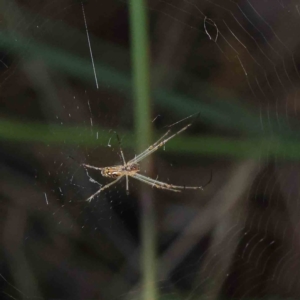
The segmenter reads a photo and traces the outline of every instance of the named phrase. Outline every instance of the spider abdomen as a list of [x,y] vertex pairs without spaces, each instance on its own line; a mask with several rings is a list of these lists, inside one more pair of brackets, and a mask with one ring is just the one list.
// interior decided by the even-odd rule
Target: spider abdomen
[[131,175],[131,176],[140,171],[139,165],[137,164],[130,164],[126,165],[121,165],[103,168],[103,169],[101,172],[102,176],[115,179],[121,176],[127,175]]

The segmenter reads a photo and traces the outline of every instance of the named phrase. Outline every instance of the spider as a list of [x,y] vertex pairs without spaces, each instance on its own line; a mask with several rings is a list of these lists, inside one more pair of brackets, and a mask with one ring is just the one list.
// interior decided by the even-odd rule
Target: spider
[[[210,183],[212,179],[212,172],[210,179],[205,185],[201,186],[181,186],[170,184],[153,179],[149,177],[143,175],[139,173],[140,168],[138,163],[156,151],[163,146],[170,140],[190,127],[192,124],[190,123],[172,135],[166,138],[172,130],[169,130],[159,139],[153,144],[140,154],[136,156],[132,159],[126,163],[125,159],[121,145],[120,146],[120,152],[123,163],[123,165],[112,166],[106,167],[96,167],[91,165],[85,164],[80,164],[85,168],[87,168],[101,171],[101,175],[105,177],[115,179],[115,180],[107,184],[102,187],[88,198],[85,200],[89,202],[102,191],[108,188],[118,182],[121,178],[126,177],[126,193],[129,194],[129,184],[128,177],[134,178],[142,182],[150,185],[159,189],[163,189],[175,192],[180,192],[185,189],[204,190],[204,187]],[[120,140],[117,134],[118,142],[120,143]]]

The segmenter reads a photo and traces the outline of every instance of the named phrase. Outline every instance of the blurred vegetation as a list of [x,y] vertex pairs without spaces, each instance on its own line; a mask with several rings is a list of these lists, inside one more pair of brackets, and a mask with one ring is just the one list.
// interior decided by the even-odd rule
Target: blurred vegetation
[[[210,135],[206,136],[186,136],[179,136],[169,142],[167,146],[169,152],[210,156],[221,155],[225,157],[238,158],[265,158],[275,156],[279,159],[292,160],[300,160],[300,141],[281,137],[275,135],[271,136],[244,138],[238,138],[214,136]],[[58,145],[74,145],[90,147],[105,145],[112,135],[102,127],[93,126],[94,134],[90,135],[90,127],[80,126],[46,124],[38,123],[23,122],[2,119],[0,122],[0,135],[1,139],[13,142],[31,142]],[[121,130],[117,133],[125,138],[122,141],[123,147],[130,149],[137,149],[137,141],[133,133]],[[155,139],[157,139],[165,132],[155,134]],[[99,133],[97,137],[96,131]],[[144,132],[140,131],[141,135]]]
[[[201,114],[201,121],[214,126],[214,127],[251,135],[276,135],[274,136],[297,138],[298,121],[294,120],[287,124],[285,116],[279,117],[271,113],[267,120],[262,120],[259,114],[259,110],[255,111],[249,107],[241,105],[240,99],[226,99],[229,95],[219,98],[222,91],[218,88],[218,94],[208,85],[203,85],[201,88],[202,95],[199,95],[202,101],[197,101],[189,96],[180,94],[157,88],[152,91],[153,95],[153,99],[158,106],[172,110],[172,114],[178,115],[178,119],[183,118],[197,111]],[[94,76],[91,70],[90,60],[86,59],[74,54],[73,52],[65,51],[61,48],[55,48],[49,44],[42,44],[31,38],[29,44],[26,38],[17,33],[2,31],[0,33],[0,46],[19,56],[25,56],[39,58],[50,65],[52,68],[71,76],[91,85],[94,85]],[[99,86],[104,88],[109,87],[119,91],[128,97],[132,97],[132,82],[130,70],[124,71],[115,69],[104,63],[96,63],[96,70]],[[118,51],[122,57],[130,61],[130,54],[119,46]],[[187,79],[192,83],[201,84],[202,80],[195,77]],[[98,43],[104,45],[113,51],[114,46],[101,41],[97,38]],[[263,121],[264,128],[262,129],[261,121]],[[79,34],[76,30],[74,34]]]
[[[168,108],[179,120],[196,112],[200,113],[199,121],[204,124],[236,133],[236,138],[231,137],[227,138],[214,136],[178,137],[167,146],[170,151],[210,155],[222,155],[234,157],[261,157],[275,155],[284,159],[299,159],[299,153],[300,144],[298,136],[298,122],[290,120],[288,125],[285,118],[277,119],[272,115],[266,120],[259,116],[259,111],[254,111],[240,104],[240,101],[226,98],[219,99],[210,86],[203,86],[202,92],[204,101],[196,101],[189,96],[160,89],[154,89],[152,98],[161,109]],[[92,85],[95,83],[89,60],[77,56],[70,52],[65,52],[61,49],[45,44],[41,44],[33,40],[29,43],[19,35],[1,31],[0,36],[0,46],[17,55],[25,55],[24,51],[30,56],[38,57],[49,63],[51,67]],[[89,135],[84,135],[86,128],[67,126],[50,125],[23,123],[18,121],[1,119],[0,138],[18,142],[32,141],[50,143],[78,144],[88,146],[93,146],[106,143],[108,135],[99,128],[94,130],[102,131],[98,139]],[[132,84],[131,75],[98,63],[96,69],[99,85],[104,88],[108,86],[117,90],[128,97],[132,97]],[[136,138],[128,137],[124,143],[124,147],[136,147]],[[145,112],[142,105],[138,113],[144,120]],[[129,136],[128,132],[120,132],[120,134]],[[122,53],[124,55],[129,57],[129,53]],[[49,134],[50,130],[56,134]],[[192,81],[198,81],[194,77]],[[249,139],[244,137],[249,135]]]
[[[51,111],[52,118],[44,118],[44,122],[33,121],[29,118],[23,117],[22,113],[18,116],[3,113],[0,122],[0,138],[3,142],[7,142],[15,145],[17,150],[20,143],[43,144],[54,146],[52,150],[56,151],[55,146],[75,146],[92,149],[98,146],[106,146],[108,141],[113,137],[109,129],[114,128],[122,138],[122,147],[132,150],[136,153],[140,152],[168,130],[164,127],[154,133],[151,127],[154,114],[151,109],[157,107],[159,111],[165,111],[178,123],[170,128],[175,132],[189,122],[193,122],[193,126],[188,131],[172,140],[166,146],[167,152],[188,155],[192,154],[196,156],[219,158],[242,159],[252,158],[258,161],[272,159],[288,161],[300,161],[300,141],[298,132],[300,127],[296,116],[287,116],[285,111],[278,112],[277,108],[268,110],[269,115],[261,114],[262,108],[258,105],[249,104],[252,94],[241,99],[239,93],[230,92],[218,86],[213,82],[208,84],[204,79],[195,74],[180,71],[178,77],[192,86],[197,86],[196,96],[191,90],[184,91],[175,85],[171,87],[160,84],[154,84],[150,92],[149,82],[151,78],[155,78],[154,72],[149,71],[148,60],[149,45],[147,39],[147,28],[139,26],[145,22],[142,9],[141,2],[137,0],[131,2],[132,16],[132,24],[137,30],[132,36],[135,46],[131,48],[132,53],[120,44],[116,45],[103,40],[98,36],[91,35],[94,53],[101,49],[105,49],[97,60],[96,71],[100,90],[105,91],[110,90],[126,99],[126,103],[116,115],[120,120],[125,110],[128,115],[133,114],[134,126],[122,126],[120,130],[109,124],[106,128],[94,124],[91,131],[91,126],[78,125],[81,121],[60,124],[59,118]],[[90,58],[81,54],[73,45],[60,45],[60,40],[55,35],[60,36],[61,40],[73,39],[77,41],[87,40],[84,32],[62,23],[53,36],[45,30],[42,34],[37,33],[30,35],[25,29],[19,30],[3,28],[0,32],[0,48],[5,50],[22,62],[40,61],[51,69],[49,73],[64,75],[58,78],[67,78],[81,83],[91,89],[95,89],[95,81],[91,66]],[[142,245],[144,253],[144,276],[148,278],[152,291],[145,295],[145,300],[156,299],[156,290],[159,280],[155,276],[155,252],[157,246],[155,240],[155,228],[153,211],[143,212],[151,219],[144,223],[144,227],[141,231],[142,239],[146,242]],[[55,164],[54,172],[50,172],[50,164],[53,168],[53,162],[50,157],[49,162],[45,162],[45,171],[51,180],[50,174],[59,178],[52,179],[55,184],[49,183],[49,190],[54,191],[64,179],[69,187],[73,181],[74,170],[64,170],[60,174]],[[230,199],[232,191],[241,188],[241,194],[248,188],[246,183],[232,185],[228,184],[228,192],[224,194],[218,183],[214,183],[213,192],[223,194],[211,206],[212,210],[218,212],[218,208],[221,202],[226,204],[222,196],[226,194]],[[220,232],[224,232],[222,218],[227,212],[234,213],[240,210],[233,205],[229,208],[220,207],[221,213],[217,216],[209,214],[209,206],[205,214],[201,215],[201,219],[207,218],[207,225],[214,218],[216,227]],[[44,20],[42,15],[30,13],[24,9],[22,13],[26,24],[34,17],[37,23],[42,22],[47,23],[51,31],[55,25],[50,19]],[[117,241],[117,250],[123,251],[123,232],[118,228],[112,235],[110,231],[105,238]],[[201,244],[206,235],[211,235],[213,240],[213,226],[204,227],[206,232],[195,237]],[[199,177],[198,169],[192,174],[189,168],[180,170],[187,181],[194,174]],[[43,90],[37,83],[35,88],[40,97],[39,101],[45,101],[47,89]],[[129,255],[123,260],[128,260],[131,268],[132,251],[141,251],[135,243],[129,251]],[[254,243],[253,250],[265,238],[268,225],[262,225],[261,241]],[[244,227],[232,216],[227,223],[233,222],[232,228],[236,227],[242,231]],[[267,219],[259,214],[261,207],[253,215],[258,217],[252,222],[260,224],[261,220]],[[65,198],[70,202],[67,195],[54,196],[58,199],[53,215],[60,207],[61,196]],[[158,299],[185,299],[186,295],[182,297],[175,295],[170,296],[164,295]],[[104,286],[111,273],[106,268],[103,277]],[[126,272],[120,274],[114,270],[113,275],[118,274],[122,280],[127,283]],[[3,86],[11,74],[9,69],[8,76],[4,73],[1,82]],[[168,279],[173,276],[172,272],[179,263],[175,258],[174,267],[167,275]],[[127,293],[135,283],[135,279],[124,288]],[[57,93],[53,92],[50,102],[54,99],[59,101],[62,107],[62,99],[55,99]],[[23,199],[23,195],[12,194],[11,199]],[[166,232],[167,241],[175,230],[171,228],[172,233]],[[223,178],[226,189],[227,175],[224,171]],[[131,72],[131,57],[134,62],[134,72]],[[14,191],[15,184],[12,189],[10,185],[11,181],[7,183],[10,191]],[[84,193],[80,194],[80,200],[88,189],[80,189]],[[264,254],[265,249],[269,249],[267,245],[261,250],[260,254]],[[141,13],[142,17],[134,18],[134,14]],[[99,222],[99,212],[96,208],[96,218]],[[18,14],[13,23],[17,24],[19,20]],[[246,218],[247,214],[241,211],[242,218]],[[110,223],[104,223],[108,228],[117,218]],[[200,252],[205,253],[206,249],[203,245]],[[182,253],[180,259],[184,260],[186,253]],[[234,261],[234,256],[228,258],[230,263]],[[109,103],[110,96],[105,95],[105,99]],[[103,249],[105,256],[110,250]],[[233,235],[239,236],[240,232],[236,231]],[[242,236],[237,243],[243,243]],[[177,236],[184,235],[184,232],[179,232]],[[270,185],[273,193],[275,185]],[[259,228],[253,236],[258,236]],[[9,14],[8,19],[16,16]],[[239,194],[236,201],[243,197]],[[91,218],[91,212],[85,219]],[[40,107],[44,105],[47,110],[47,104],[43,103]],[[254,182],[254,175],[249,181]],[[222,280],[227,281],[227,274]],[[106,287],[102,289],[109,294]],[[225,256],[220,249],[221,257]],[[260,259],[254,262],[255,267]],[[244,288],[251,290],[253,286]],[[247,298],[243,299],[262,299],[260,298]],[[244,250],[249,246],[245,243]],[[194,247],[190,246],[187,253]],[[14,183],[16,175],[12,176]],[[186,207],[182,204],[180,210]],[[28,184],[35,187],[35,183]],[[265,198],[266,191],[262,191]],[[38,191],[38,198],[42,194]],[[170,241],[170,248],[174,245]],[[215,250],[208,250],[209,254]],[[163,253],[159,258],[163,260]],[[200,117],[195,118],[198,112]],[[220,238],[222,247],[222,239],[225,235]],[[57,256],[61,253],[59,248]],[[265,299],[278,299],[270,297]],[[55,116],[58,120],[55,124]],[[215,199],[213,193],[211,199]],[[109,198],[109,204],[113,201]],[[193,208],[201,204],[197,203]],[[163,207],[159,213],[163,210],[167,210]],[[202,227],[196,227],[201,231]],[[118,269],[120,263],[116,263]],[[214,280],[214,274],[210,277]],[[183,270],[182,279],[185,275]],[[72,207],[76,206],[71,202]],[[134,3],[138,5],[134,8]],[[12,154],[8,153],[8,157]],[[33,195],[33,191],[29,192]],[[243,293],[243,285],[241,289]]]
[[[150,44],[148,34],[148,19],[146,7],[146,2],[142,0],[132,0],[129,2],[130,16],[131,48],[133,81],[134,111],[137,150],[139,154],[150,145],[152,141],[151,106],[150,68]],[[155,209],[153,195],[151,188],[146,186],[140,192],[140,208],[141,220],[140,224],[141,232],[141,246],[142,250],[140,256],[140,262],[142,276],[143,296],[143,300],[153,300],[158,299],[158,291],[157,278],[158,274],[157,240],[156,214]],[[151,173],[151,161],[141,161],[141,167],[147,174]]]

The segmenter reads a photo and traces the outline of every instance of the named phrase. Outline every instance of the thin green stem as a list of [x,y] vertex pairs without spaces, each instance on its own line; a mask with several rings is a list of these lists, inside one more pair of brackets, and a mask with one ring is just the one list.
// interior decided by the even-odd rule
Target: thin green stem
[[[149,61],[148,27],[145,4],[143,0],[130,0],[131,39],[132,44],[131,47],[132,58],[135,108],[134,109],[136,132],[136,136],[138,152],[142,151],[151,144],[152,139],[151,122],[151,102],[150,98]],[[156,272],[156,247],[155,224],[155,213],[154,204],[152,200],[152,190],[146,187],[141,190],[140,200],[142,212],[141,232],[142,244],[142,255],[141,262],[143,278],[143,300],[153,300],[157,299]],[[151,163],[148,159],[142,163],[142,169],[150,171]]]

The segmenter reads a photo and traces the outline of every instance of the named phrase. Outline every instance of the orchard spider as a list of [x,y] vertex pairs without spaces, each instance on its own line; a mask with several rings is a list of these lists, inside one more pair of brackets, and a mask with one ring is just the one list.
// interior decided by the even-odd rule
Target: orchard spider
[[[107,184],[102,187],[87,199],[86,201],[90,201],[102,191],[108,188],[118,182],[121,178],[126,177],[126,193],[129,194],[129,190],[128,177],[131,177],[157,188],[171,191],[176,192],[181,192],[181,190],[189,189],[202,190],[211,182],[212,178],[212,173],[208,182],[203,186],[193,187],[195,186],[181,186],[165,183],[151,178],[143,175],[139,173],[140,169],[138,163],[166,144],[166,143],[177,135],[186,130],[192,124],[188,124],[177,132],[167,138],[164,138],[172,131],[169,130],[159,139],[144,151],[131,160],[126,163],[121,145],[120,147],[120,153],[123,161],[123,165],[112,166],[100,168],[86,164],[80,164],[85,168],[93,169],[101,171],[101,175],[105,177],[111,178],[115,180]],[[117,137],[120,144],[120,140],[118,136]]]

